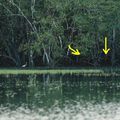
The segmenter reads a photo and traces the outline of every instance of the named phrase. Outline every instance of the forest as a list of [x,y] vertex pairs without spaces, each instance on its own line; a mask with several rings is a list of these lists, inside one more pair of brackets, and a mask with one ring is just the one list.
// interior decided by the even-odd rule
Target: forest
[[[28,67],[46,67],[44,66],[53,67],[59,67],[76,66],[74,67],[83,66],[101,67],[104,66],[120,66],[120,52],[119,54],[120,48],[120,0],[0,0],[0,67],[20,67],[25,64]],[[108,54],[104,54],[103,50],[104,46],[104,40],[106,36],[108,39],[108,46],[110,50]],[[78,56],[72,55],[69,49],[68,50],[68,45],[71,45],[72,48],[79,50],[81,54]]]

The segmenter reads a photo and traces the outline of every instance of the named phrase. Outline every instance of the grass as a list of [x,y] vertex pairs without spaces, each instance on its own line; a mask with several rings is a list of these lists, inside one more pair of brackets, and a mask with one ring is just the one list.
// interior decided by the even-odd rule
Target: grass
[[61,68],[57,69],[59,68],[55,69],[19,69],[13,68],[15,69],[0,69],[0,75],[4,75],[11,74],[15,75],[20,74],[77,74],[85,76],[120,76],[120,69],[116,68],[95,68],[97,69],[93,68],[85,68],[87,69],[83,68],[76,69],[74,68],[69,68],[65,69]]

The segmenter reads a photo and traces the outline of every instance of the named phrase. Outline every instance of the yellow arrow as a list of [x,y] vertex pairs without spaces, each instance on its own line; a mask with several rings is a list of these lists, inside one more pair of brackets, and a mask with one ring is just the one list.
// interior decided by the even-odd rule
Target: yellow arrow
[[80,55],[80,53],[78,49],[74,50],[73,47],[72,49],[70,45],[68,45],[68,48],[72,51],[71,54],[79,56],[77,55]]
[[103,52],[107,55],[110,50],[110,47],[108,50],[107,45],[107,37],[105,37],[105,49],[103,49]]

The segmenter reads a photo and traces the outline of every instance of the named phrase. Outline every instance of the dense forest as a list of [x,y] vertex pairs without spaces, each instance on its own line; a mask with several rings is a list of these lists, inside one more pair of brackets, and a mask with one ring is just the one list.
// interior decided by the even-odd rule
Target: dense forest
[[[120,39],[120,0],[0,0],[0,66],[3,67],[7,66],[14,67],[19,67],[25,64],[29,67],[44,66],[54,67],[59,66],[119,66],[120,56]],[[106,36],[108,39],[108,46],[110,49],[109,53],[106,56],[103,51],[104,45],[104,39]],[[67,46],[70,45],[74,48],[77,49],[81,52],[80,56],[73,56]]]

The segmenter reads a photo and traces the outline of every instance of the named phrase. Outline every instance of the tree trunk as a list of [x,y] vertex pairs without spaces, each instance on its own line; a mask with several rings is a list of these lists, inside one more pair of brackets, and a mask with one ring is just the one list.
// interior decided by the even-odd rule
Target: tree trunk
[[33,52],[34,51],[30,50],[29,59],[29,66],[32,67],[34,66],[33,56]]
[[[35,11],[34,6],[35,6],[35,0],[31,0],[31,17],[32,17],[32,23],[34,23],[34,11]],[[34,66],[34,60],[33,60],[33,50],[30,48],[30,54],[29,54],[29,66],[32,67]],[[34,39],[34,36],[32,37],[31,44],[35,41],[33,40]],[[35,35],[33,34],[33,35]],[[33,26],[34,26],[34,25]],[[35,28],[35,27],[34,27]]]
[[112,50],[111,61],[113,67],[115,64],[115,40],[116,32],[114,27],[113,29],[113,33],[112,46]]

